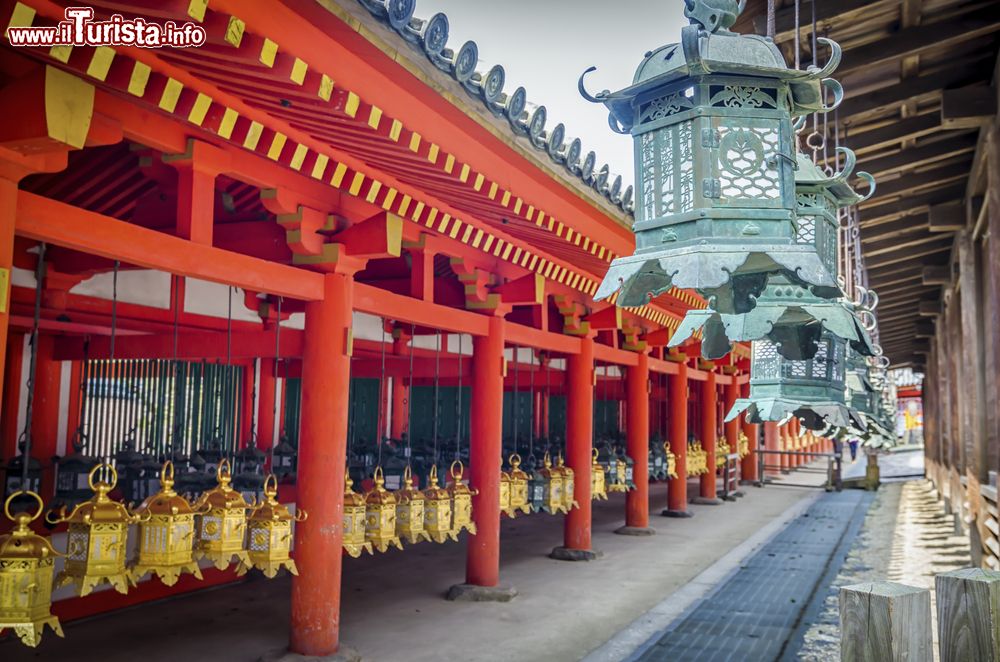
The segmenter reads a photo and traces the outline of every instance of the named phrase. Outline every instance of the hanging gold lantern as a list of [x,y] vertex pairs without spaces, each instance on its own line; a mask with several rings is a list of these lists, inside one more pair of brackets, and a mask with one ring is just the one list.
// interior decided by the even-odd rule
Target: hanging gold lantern
[[507,516],[514,517],[511,513],[511,475],[501,469],[499,485],[499,499],[501,512],[509,515]]
[[597,500],[608,500],[607,492],[605,480],[605,472],[603,466],[598,462],[599,454],[598,449],[594,448],[592,452],[591,479],[591,485],[592,499]]
[[249,564],[239,566],[238,574],[243,575],[251,568],[259,569],[267,578],[274,578],[282,566],[294,575],[298,575],[296,564],[290,557],[292,538],[292,523],[305,521],[309,513],[299,508],[294,515],[282,504],[277,500],[278,484],[276,476],[272,473],[266,477],[263,490],[264,498],[260,504],[254,507],[247,519],[247,548]]
[[519,454],[515,453],[510,456],[509,461],[511,468],[509,473],[510,481],[510,508],[507,512],[508,516],[512,518],[515,516],[518,510],[526,514],[531,514],[531,509],[528,486],[529,478],[527,473],[520,469],[521,462],[521,458]]
[[557,457],[557,470],[559,470],[563,478],[563,503],[564,511],[568,512],[574,508],[578,508],[579,504],[575,499],[575,473],[573,469],[565,465],[563,457],[561,453]]
[[345,484],[342,546],[349,555],[354,558],[360,557],[362,552],[366,551],[370,554],[374,553],[371,543],[365,541],[365,527],[366,505],[364,496],[353,491],[353,481],[345,472]]
[[557,468],[553,467],[550,454],[547,451],[543,459],[543,468],[539,471],[544,481],[544,498],[542,506],[543,510],[551,514],[556,514],[562,512],[567,512],[565,507],[563,494],[564,488],[563,474]]
[[667,467],[667,477],[674,479],[678,478],[677,469],[677,458],[670,448],[669,441],[663,443]]
[[385,482],[382,466],[377,466],[374,473],[374,487],[365,495],[366,509],[366,538],[379,552],[386,552],[391,545],[402,550],[402,546],[399,538],[396,533],[396,509],[397,503],[394,494],[386,490],[384,486]]
[[188,572],[202,580],[200,569],[194,558],[194,520],[195,512],[188,501],[173,490],[174,480],[174,465],[170,460],[163,464],[160,474],[161,491],[149,497],[134,512],[139,518],[139,545],[136,563],[130,570],[130,580],[134,586],[148,572],[157,575],[164,584],[171,586],[175,584],[181,574]]
[[451,496],[447,489],[439,486],[438,481],[437,465],[432,465],[428,480],[428,487],[424,492],[425,501],[424,516],[424,527],[427,534],[433,542],[442,543],[449,539],[457,541],[457,534],[452,528],[452,501]]
[[229,460],[223,457],[216,469],[217,487],[203,493],[193,507],[197,513],[196,524],[198,536],[195,548],[195,559],[206,558],[212,561],[217,569],[224,570],[235,560],[242,566],[250,565],[245,547],[245,539],[247,516],[247,510],[254,507],[244,499],[243,495],[230,487],[232,476]]
[[628,487],[626,479],[626,463],[612,450],[609,450],[608,466],[611,467],[611,481],[607,483],[606,491],[609,493],[623,493],[628,491]]
[[424,529],[425,507],[425,497],[421,491],[413,487],[412,472],[410,466],[406,466],[403,473],[403,488],[395,493],[397,499],[396,514],[396,530],[401,537],[406,539],[408,543],[414,544],[424,540],[430,540],[429,536]]
[[749,439],[746,434],[742,431],[740,431],[738,449],[739,455],[741,459],[745,457],[749,454]]
[[[110,499],[108,495],[117,485],[118,473],[111,464],[98,464],[90,470],[87,483],[95,494],[92,498],[75,506],[68,518],[63,508],[61,518],[45,518],[52,524],[68,523],[67,538],[67,551],[63,568],[56,578],[55,587],[74,584],[79,596],[88,595],[97,586],[107,583],[120,593],[127,593],[129,573],[126,567],[126,544],[129,525],[139,520],[124,504]],[[96,478],[99,472],[103,474],[104,479]]]
[[[29,491],[15,491],[4,502],[4,515],[16,524],[11,532],[0,536],[0,631],[10,628],[26,646],[35,647],[41,640],[43,629],[46,624],[60,637],[64,636],[58,618],[51,614],[51,597],[53,586],[54,559],[57,554],[48,538],[36,535],[29,527],[29,523],[41,515],[44,506],[40,495]],[[33,515],[25,512],[10,513],[10,505],[14,498],[22,495],[33,497],[38,503],[38,509]]]
[[462,480],[464,466],[460,460],[455,460],[452,464],[450,470],[451,482],[447,488],[452,500],[452,530],[456,536],[464,529],[473,534],[477,533],[477,526],[472,520],[472,505],[471,498],[478,494],[478,490],[471,490]]
[[720,468],[724,467],[727,461],[727,457],[731,452],[731,450],[727,440],[725,437],[719,437],[716,443],[716,466]]

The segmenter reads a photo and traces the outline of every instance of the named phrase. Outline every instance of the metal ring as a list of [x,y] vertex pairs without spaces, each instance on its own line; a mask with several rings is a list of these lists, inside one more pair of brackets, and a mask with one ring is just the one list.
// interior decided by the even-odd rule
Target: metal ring
[[[216,474],[217,474],[217,478],[221,483],[224,475],[229,478],[233,477],[232,476],[232,471],[230,462],[228,458],[223,458],[219,463]],[[225,474],[222,472],[225,467]]]
[[265,495],[273,497],[277,495],[278,487],[278,481],[276,476],[274,473],[270,473],[265,479],[263,491],[264,490]]
[[5,500],[4,507],[4,513],[7,518],[12,521],[16,521],[14,516],[11,513],[9,507],[15,497],[23,494],[34,498],[38,503],[38,509],[34,515],[28,521],[32,521],[38,518],[42,513],[44,509],[44,503],[39,494],[29,490],[19,490],[14,492]]
[[[173,482],[175,474],[174,463],[170,460],[166,460],[161,468],[160,477],[161,483],[168,481]],[[167,471],[169,467],[169,479],[167,476]]]
[[117,484],[118,474],[114,466],[106,463],[100,463],[92,468],[88,475],[88,485],[92,491],[96,492],[97,489],[94,483],[94,477],[101,468],[105,468],[111,472],[110,475],[109,490],[113,490]]
[[[454,460],[450,467],[450,473],[453,479],[460,480],[463,474],[464,470],[464,464],[459,460]],[[456,464],[458,467],[458,471],[455,470]]]
[[[826,138],[817,131],[814,131],[808,135],[805,140],[807,146],[813,151],[819,151],[826,145]],[[818,145],[814,143],[813,137],[817,137],[820,141]]]

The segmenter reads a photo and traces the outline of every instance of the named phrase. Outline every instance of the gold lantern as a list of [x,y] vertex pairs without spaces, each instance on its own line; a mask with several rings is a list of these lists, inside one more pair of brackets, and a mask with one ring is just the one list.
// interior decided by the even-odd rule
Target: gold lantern
[[716,443],[716,466],[720,468],[724,467],[727,461],[727,457],[731,452],[731,450],[727,440],[725,437],[719,437]]
[[403,488],[395,493],[397,499],[396,514],[396,529],[400,536],[406,539],[408,543],[414,544],[424,540],[430,540],[429,536],[424,529],[425,507],[425,496],[420,490],[414,488],[411,467],[406,466],[403,473]]
[[[18,491],[11,494],[4,503],[4,515],[16,524],[11,532],[0,536],[0,631],[11,628],[24,644],[33,647],[39,645],[45,624],[49,626],[59,637],[64,636],[58,618],[51,614],[51,600],[53,585],[54,559],[57,554],[48,538],[36,535],[29,527],[29,523],[41,515],[44,503],[38,494],[28,491]],[[33,515],[25,512],[14,514],[10,513],[10,505],[14,498],[22,495],[32,496],[38,503],[38,509]]]
[[591,485],[592,499],[597,500],[608,500],[606,485],[605,474],[603,466],[598,462],[599,454],[598,449],[594,448],[592,452],[591,479]]
[[248,555],[245,549],[245,539],[247,516],[247,510],[251,508],[241,493],[229,487],[233,476],[228,458],[222,458],[216,469],[217,487],[203,493],[193,507],[197,513],[196,519],[197,541],[195,547],[195,559],[206,558],[212,561],[217,569],[223,570],[235,560],[242,566],[249,565]]
[[450,538],[457,541],[457,534],[452,528],[452,500],[449,491],[438,484],[437,465],[432,465],[428,480],[428,487],[424,492],[425,501],[424,516],[424,527],[427,534],[433,542],[442,543]]
[[511,513],[511,475],[501,469],[499,484],[499,503],[501,512],[509,515],[507,516],[514,517]]
[[396,510],[397,502],[394,494],[386,490],[384,486],[385,482],[382,466],[377,466],[374,473],[374,487],[365,495],[366,509],[366,538],[379,552],[386,552],[391,545],[402,550],[402,546],[399,538],[396,533]]
[[562,472],[558,469],[553,467],[550,454],[547,452],[543,458],[543,468],[539,471],[544,481],[544,495],[542,509],[551,514],[556,514],[562,512],[567,512],[564,501],[564,484]]
[[478,494],[478,490],[471,490],[462,480],[464,466],[460,460],[455,460],[450,467],[451,482],[447,488],[452,500],[452,530],[456,536],[463,530],[467,530],[472,534],[477,534],[476,524],[472,521],[472,505],[471,498]]
[[738,449],[739,455],[741,459],[746,457],[749,453],[749,439],[746,434],[742,431],[740,431]]
[[353,491],[353,482],[349,476],[345,474],[345,484],[342,547],[353,558],[359,558],[364,550],[373,555],[373,549],[371,544],[365,540],[365,524],[366,506],[364,496]]
[[665,442],[663,443],[667,465],[667,474],[669,478],[678,478],[677,469],[677,460],[675,455],[670,448],[669,442]]
[[[120,593],[128,593],[129,572],[126,568],[126,544],[129,526],[140,519],[131,514],[125,504],[109,499],[108,494],[116,487],[118,475],[114,467],[109,464],[98,464],[91,469],[88,476],[88,485],[95,494],[92,498],[75,506],[67,518],[64,508],[60,518],[45,518],[52,524],[67,523],[67,550],[63,570],[56,576],[55,587],[74,584],[79,596],[88,595],[97,586],[107,583]],[[105,479],[96,478],[100,472]]]
[[303,522],[307,517],[307,511],[298,509],[294,515],[282,504],[277,499],[278,485],[276,476],[272,473],[265,480],[263,491],[264,497],[261,503],[255,506],[247,518],[247,548],[249,563],[245,565],[241,564],[237,574],[243,575],[251,568],[259,569],[267,578],[274,578],[282,566],[294,575],[298,575],[296,564],[290,557],[292,538],[292,522]]
[[137,559],[130,572],[130,579],[134,586],[148,572],[157,575],[164,584],[171,586],[175,584],[181,574],[188,572],[202,580],[200,569],[194,558],[194,522],[195,512],[188,501],[173,490],[174,480],[174,465],[170,460],[163,464],[160,475],[161,490],[149,497],[134,512],[139,518],[139,543]]
[[627,477],[626,476],[627,465],[613,450],[609,450],[608,466],[612,469],[612,481],[606,485],[606,493],[624,493],[628,491]]
[[521,458],[519,454],[515,453],[510,456],[509,461],[511,468],[509,473],[510,479],[510,509],[507,513],[509,517],[514,517],[518,510],[526,514],[531,514],[531,509],[528,484],[530,476],[520,468],[521,462]]
[[563,455],[560,453],[557,458],[557,465],[556,469],[561,473],[563,481],[563,504],[564,512],[568,512],[574,508],[578,508],[579,504],[575,499],[575,473],[573,469],[565,465]]

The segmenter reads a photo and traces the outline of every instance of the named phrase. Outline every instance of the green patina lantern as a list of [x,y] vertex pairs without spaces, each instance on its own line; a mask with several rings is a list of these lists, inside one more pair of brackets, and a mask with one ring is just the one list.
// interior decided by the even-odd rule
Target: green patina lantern
[[769,340],[755,341],[752,346],[752,361],[749,398],[737,400],[725,418],[728,422],[746,410],[749,422],[782,421],[793,416],[800,418],[805,428],[818,431],[829,424],[838,427],[864,424],[859,416],[845,405],[845,383],[846,341],[830,333],[825,333],[819,341],[819,348],[811,360],[792,360],[781,356],[775,343]]
[[[843,297],[840,288],[805,286],[784,273],[770,274],[751,311],[740,312],[720,308],[712,297],[706,310],[689,310],[670,341],[670,346],[679,346],[701,329],[703,335],[702,356],[710,360],[723,357],[731,351],[733,343],[751,341],[766,338],[776,343],[779,353],[785,358],[803,360],[812,358],[818,349],[818,340],[826,330],[850,342],[855,351],[865,355],[875,354],[868,330],[874,327],[874,316],[864,305],[864,300],[852,303]],[[795,175],[796,189],[796,207],[795,244],[812,247],[826,269],[833,274],[837,273],[838,210],[867,200],[875,190],[874,179],[867,173],[859,172],[858,176],[869,182],[869,192],[863,196],[855,192],[847,182],[852,175],[856,158],[851,150],[839,148],[845,159],[844,169],[829,178],[806,155],[798,154],[798,168]]]
[[[836,291],[836,272],[822,261],[811,244],[796,243],[793,117],[832,110],[843,96],[840,85],[828,77],[840,62],[840,47],[829,39],[818,39],[833,51],[827,66],[803,71],[789,69],[774,42],[762,36],[736,34],[729,31],[744,5],[731,0],[687,0],[685,13],[692,23],[682,29],[681,43],[667,45],[648,53],[636,72],[633,84],[619,91],[590,95],[579,82],[583,97],[608,107],[613,130],[633,135],[638,189],[635,225],[636,253],[614,260],[594,298],[600,300],[618,292],[617,306],[638,306],[672,287],[696,290],[715,299],[717,309],[745,313],[763,289],[770,273],[783,273],[795,283]],[[833,95],[833,104],[826,105],[827,94]]]

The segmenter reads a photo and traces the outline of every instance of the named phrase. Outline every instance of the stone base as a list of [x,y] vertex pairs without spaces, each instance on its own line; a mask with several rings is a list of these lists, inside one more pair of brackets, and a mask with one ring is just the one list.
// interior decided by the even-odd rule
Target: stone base
[[661,512],[661,515],[665,517],[676,518],[688,518],[693,517],[693,513],[685,510],[684,511],[668,509],[666,509]]
[[458,584],[451,587],[446,595],[446,599],[450,601],[477,602],[511,602],[518,594],[517,588],[505,586],[497,586],[489,587],[466,584]]
[[649,527],[622,526],[614,531],[615,534],[630,536],[650,536],[655,535],[656,531]]
[[748,485],[759,486],[759,481],[745,479],[741,479],[740,481],[739,479],[739,485]]
[[291,652],[285,648],[275,650],[265,654],[258,658],[258,662],[361,662],[363,657],[355,650],[347,646],[341,645],[335,654],[324,656],[312,656],[302,655]]
[[720,499],[712,497],[707,497],[697,496],[690,499],[689,502],[695,505],[716,506],[723,504]]
[[597,550],[584,550],[572,549],[560,546],[553,549],[549,557],[556,560],[571,561],[591,561],[602,557],[603,553]]

